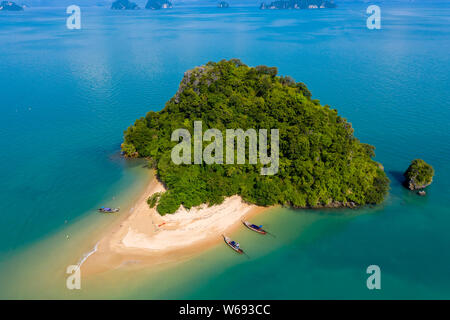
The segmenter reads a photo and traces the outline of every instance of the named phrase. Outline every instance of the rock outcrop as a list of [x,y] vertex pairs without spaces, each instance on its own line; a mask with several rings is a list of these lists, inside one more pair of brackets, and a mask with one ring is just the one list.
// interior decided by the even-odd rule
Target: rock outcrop
[[187,87],[191,87],[195,93],[199,94],[199,89],[198,87],[201,82],[204,82],[208,87],[213,82],[219,80],[219,75],[214,73],[212,67],[206,66],[200,66],[185,72],[183,78],[177,91],[174,97],[176,103],[178,103],[180,95]]
[[432,166],[428,164],[423,160],[419,159],[414,159],[411,163],[407,170],[405,171],[404,175],[405,179],[406,179],[404,183],[407,188],[411,190],[420,190],[424,189],[432,183],[434,174],[434,170]]

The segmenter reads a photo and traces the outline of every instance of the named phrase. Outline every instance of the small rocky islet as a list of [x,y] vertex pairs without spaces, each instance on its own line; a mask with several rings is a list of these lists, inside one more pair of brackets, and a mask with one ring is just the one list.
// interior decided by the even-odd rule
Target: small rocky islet
[[418,191],[417,193],[422,196],[426,195],[425,188],[429,186],[433,182],[434,171],[433,167],[421,159],[414,159],[406,170],[403,175],[405,177],[404,186],[412,191]]

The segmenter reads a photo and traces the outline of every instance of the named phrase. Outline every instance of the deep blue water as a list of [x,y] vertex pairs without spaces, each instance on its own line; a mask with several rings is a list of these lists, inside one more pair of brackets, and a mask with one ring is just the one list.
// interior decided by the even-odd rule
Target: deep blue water
[[[375,145],[377,156],[391,179],[391,193],[384,206],[352,212],[304,211],[278,210],[277,218],[262,216],[277,233],[277,249],[265,249],[252,260],[209,271],[209,277],[196,278],[195,290],[190,282],[164,285],[175,290],[155,291],[150,280],[127,296],[132,297],[198,298],[450,298],[450,234],[448,230],[450,223],[450,132],[448,122],[450,115],[450,4],[396,4],[382,3],[382,30],[367,30],[365,4],[345,4],[334,10],[280,11],[261,11],[251,6],[222,10],[212,7],[177,7],[168,11],[113,12],[105,8],[82,7],[82,30],[67,30],[65,8],[31,8],[21,13],[0,13],[0,135],[2,139],[0,162],[0,277],[9,260],[31,245],[64,228],[66,224],[94,214],[91,210],[106,200],[113,204],[120,191],[137,184],[139,179],[132,169],[141,164],[126,162],[118,156],[124,129],[149,110],[160,110],[176,90],[185,70],[209,62],[237,57],[249,65],[277,66],[280,73],[306,83],[316,98],[336,109],[354,125],[356,135],[361,141]],[[434,166],[436,175],[426,197],[419,197],[400,187],[401,175],[413,158],[422,158]],[[383,290],[375,293],[365,288],[365,268],[371,264],[379,264],[383,273]],[[199,261],[215,264],[217,252],[210,252],[190,264],[204,274],[207,270]],[[261,285],[259,290],[248,291],[241,288],[240,277],[248,277]],[[256,251],[257,239],[242,235]]]

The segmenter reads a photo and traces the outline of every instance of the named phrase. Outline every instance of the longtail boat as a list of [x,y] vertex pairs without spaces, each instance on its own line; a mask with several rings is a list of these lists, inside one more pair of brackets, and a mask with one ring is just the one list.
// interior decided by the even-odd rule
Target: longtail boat
[[255,231],[256,232],[264,235],[268,233],[263,229],[262,230],[262,225],[260,226],[258,226],[247,221],[242,221],[245,226],[251,230]]
[[230,238],[224,235],[223,236],[225,243],[235,251],[240,254],[242,254],[245,252],[240,248],[239,243],[238,243],[234,241]]
[[115,213],[120,211],[120,208],[110,208],[102,207],[98,209],[99,212],[106,213]]

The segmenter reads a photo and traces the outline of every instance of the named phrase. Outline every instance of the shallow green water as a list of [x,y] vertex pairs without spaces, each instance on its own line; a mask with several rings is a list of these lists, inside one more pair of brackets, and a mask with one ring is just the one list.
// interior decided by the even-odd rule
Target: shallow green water
[[[2,89],[0,128],[3,144],[0,163],[0,298],[242,298],[450,298],[450,208],[450,145],[449,140],[450,6],[432,4],[382,5],[383,29],[379,31],[366,30],[364,5],[343,5],[337,10],[262,12],[254,8],[232,8],[226,12],[213,8],[180,7],[166,12],[111,12],[102,8],[83,8],[83,29],[76,33],[65,29],[65,8],[30,9],[21,14],[0,14],[0,85]],[[83,282],[81,293],[65,290],[65,266],[76,262],[95,245],[93,234],[110,221],[91,210],[103,204],[127,206],[149,179],[141,163],[128,162],[118,157],[123,129],[150,110],[159,110],[175,92],[185,70],[209,61],[237,57],[250,65],[264,64],[278,67],[279,71],[307,84],[315,97],[335,108],[352,123],[359,140],[376,146],[377,160],[382,162],[392,182],[390,196],[382,207],[355,210],[318,211],[274,209],[255,218],[255,222],[264,224],[276,237],[262,237],[243,229],[233,235],[247,251],[250,258],[238,256],[221,244],[187,262],[162,270],[124,271]],[[401,174],[413,158],[423,158],[436,168],[435,180],[426,197],[419,197],[400,187]],[[380,265],[382,273],[382,291],[369,291],[366,286],[366,267],[372,264]]]

